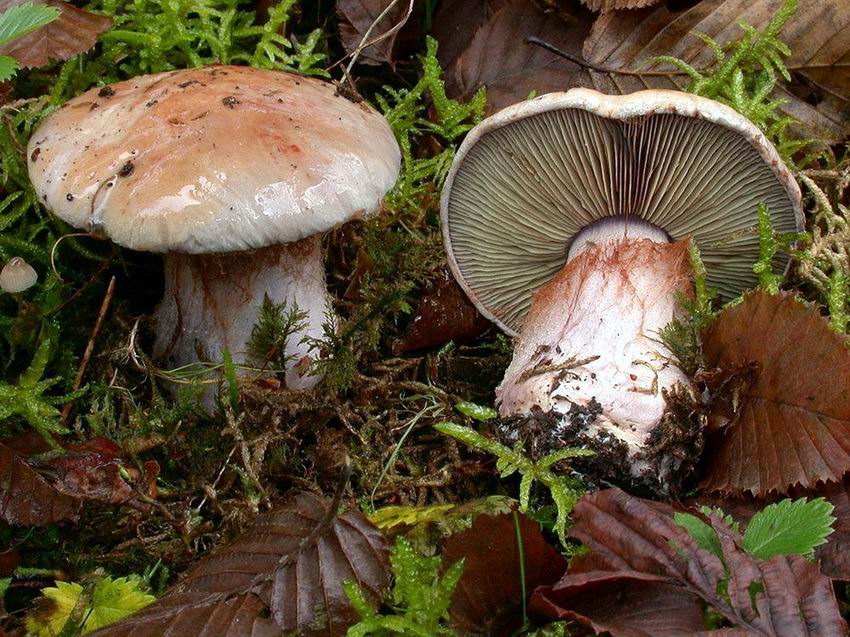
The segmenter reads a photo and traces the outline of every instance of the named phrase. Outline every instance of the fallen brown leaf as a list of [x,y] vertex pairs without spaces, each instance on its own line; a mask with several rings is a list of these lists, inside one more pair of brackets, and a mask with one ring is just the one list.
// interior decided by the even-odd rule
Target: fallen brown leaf
[[243,593],[230,597],[214,596],[204,593],[185,593],[166,596],[139,612],[122,621],[91,633],[92,637],[206,637],[280,637],[281,631],[272,619],[268,617],[266,604],[254,593]]
[[443,0],[439,5],[439,9],[434,19],[431,34],[439,42],[438,55],[442,67],[446,69],[453,67],[456,60],[469,45],[477,32],[499,9],[508,4],[509,0]]
[[[89,50],[96,44],[98,36],[112,27],[112,19],[77,8],[68,2],[60,0],[34,0],[34,4],[44,4],[60,9],[60,16],[49,24],[31,33],[0,47],[0,54],[14,57],[22,67],[31,68],[44,66],[53,61],[63,61]],[[22,4],[27,0],[0,0],[0,11]]]
[[537,523],[518,513],[506,513],[495,516],[479,515],[468,530],[450,535],[444,546],[444,563],[451,564],[464,559],[464,570],[452,600],[450,614],[453,624],[463,634],[512,635],[522,624],[521,609],[523,588],[520,579],[520,562],[514,516],[518,516],[523,552],[527,591],[532,591],[538,586],[554,582],[562,576],[566,568],[566,561],[544,538]]
[[42,526],[62,521],[76,519],[80,506],[79,501],[60,493],[32,468],[28,465],[23,457],[5,445],[0,444],[0,518],[11,525],[26,526]]
[[253,525],[229,545],[198,562],[181,582],[156,602],[139,613],[94,635],[101,637],[153,637],[188,634],[213,637],[218,635],[249,636],[289,634],[331,636],[344,635],[347,627],[358,618],[341,586],[346,581],[356,581],[374,602],[389,583],[388,549],[385,537],[356,510],[336,516],[329,501],[303,491],[288,505],[259,517]]
[[[739,547],[741,539],[720,517],[712,516],[709,521],[719,537],[722,558],[700,548],[684,528],[676,524],[665,507],[630,496],[615,488],[586,495],[576,506],[570,536],[584,543],[594,554],[594,566],[605,570],[568,574],[554,586],[537,589],[532,606],[547,613],[549,617],[570,617],[591,627],[601,627],[617,636],[673,634],[693,619],[693,605],[686,602],[696,597],[708,604],[738,628],[730,634],[792,637],[831,637],[846,634],[847,627],[841,616],[830,580],[819,572],[816,565],[799,556],[778,556],[762,561],[755,560]],[[632,615],[620,612],[619,599],[610,590],[625,592],[631,608],[636,596],[649,593],[638,586],[642,580],[646,587],[667,584],[663,592],[664,605],[668,610],[651,619],[638,611],[634,625],[626,620]],[[603,604],[588,597],[594,587],[611,596],[611,604]],[[646,622],[652,622],[653,630],[646,630]],[[676,588],[685,599],[675,597]],[[692,629],[677,634],[692,634]]]
[[[545,13],[529,0],[503,0],[489,18],[483,22],[475,21],[468,25],[458,24],[450,8],[440,10],[435,22],[435,31],[448,31],[452,36],[440,41],[439,58],[446,70],[447,89],[455,96],[470,97],[482,86],[486,86],[488,93],[488,111],[492,112],[525,99],[534,91],[538,94],[567,89],[573,86],[590,86],[590,78],[584,69],[539,46],[526,43],[527,37],[537,37],[563,49],[580,54],[581,43],[589,31],[592,17],[589,11],[579,11],[573,21],[565,22],[553,13]],[[443,22],[455,25],[451,30]],[[459,48],[462,52],[453,57]]]
[[482,335],[491,325],[477,310],[445,267],[439,273],[434,284],[424,292],[403,335],[393,346],[393,352],[397,355],[410,351],[438,346],[452,341],[465,342]]
[[[147,497],[156,497],[155,479],[160,469],[155,461],[146,462],[144,475],[132,467],[127,467],[120,458],[121,450],[117,445],[103,438],[95,438],[84,443],[66,445],[63,455],[51,454],[38,457],[51,449],[40,436],[33,432],[6,440],[0,446],[0,517],[11,524],[40,526],[66,520],[75,520],[83,501],[97,501],[117,505],[126,504],[143,510],[149,508],[137,490]],[[124,479],[129,476],[133,484]]]
[[[684,74],[657,75],[676,70],[670,65],[646,66],[650,59],[660,55],[670,55],[682,59],[696,68],[708,68],[712,61],[712,52],[693,32],[698,31],[708,34],[722,45],[740,39],[742,33],[737,23],[744,21],[757,28],[763,28],[783,4],[783,0],[703,0],[683,11],[670,10],[667,3],[641,10],[610,12],[599,17],[583,47],[584,60],[597,68],[604,68],[612,72],[589,71],[596,89],[609,93],[627,93],[646,88],[683,89],[689,80]],[[850,4],[844,0],[810,0],[801,4],[797,13],[785,26],[780,36],[790,47],[793,56],[786,62],[794,79],[793,85],[782,85],[776,93],[790,102],[784,108],[785,112],[799,119],[816,137],[833,142],[840,141],[850,134]]]
[[530,610],[534,615],[550,621],[554,619],[574,621],[597,632],[622,637],[676,637],[698,633],[704,630],[703,605],[699,597],[684,591],[664,577],[629,571],[617,572],[604,571],[570,575],[556,585],[541,587],[534,593]]
[[818,481],[839,482],[850,469],[850,356],[845,338],[831,330],[816,308],[805,305],[789,292],[771,296],[761,291],[747,295],[743,302],[725,311],[704,337],[703,343],[708,366],[723,370],[754,366],[754,378],[742,393],[737,415],[730,425],[705,446],[709,451],[702,487],[708,491],[747,492],[762,496],[774,490],[784,494],[792,486],[814,487]]
[[[364,41],[368,43],[391,31],[395,26],[406,22],[410,1],[406,0],[397,0],[395,4],[381,20],[375,23],[391,3],[391,0],[337,0],[336,9],[340,19],[340,34],[343,46],[349,54],[354,54],[356,50]],[[363,49],[358,58],[359,63],[375,65],[386,63],[393,64],[395,60],[393,52],[398,34],[398,30],[389,36]]]

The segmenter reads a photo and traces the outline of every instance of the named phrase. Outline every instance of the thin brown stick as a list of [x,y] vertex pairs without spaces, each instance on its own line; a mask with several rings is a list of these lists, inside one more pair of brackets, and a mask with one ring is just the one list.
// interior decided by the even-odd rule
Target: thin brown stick
[[[550,43],[534,36],[530,36],[525,39],[526,44],[532,44],[543,48],[581,67],[600,73],[629,76],[646,77],[661,77],[684,76],[688,75],[684,70],[650,71],[615,69],[589,62],[578,56],[573,55]],[[800,71],[822,69],[850,68],[850,63],[837,62],[832,64],[813,64],[791,65],[785,67],[790,71]],[[695,70],[701,73],[709,72],[710,68],[696,68]]]
[[[83,378],[87,367],[94,349],[95,342],[104,320],[113,300],[116,282],[116,277],[113,275],[110,280],[108,287],[101,304],[96,320],[83,355],[72,387],[72,391],[76,391],[81,387]],[[72,407],[72,403],[68,401],[63,408],[61,416],[61,422],[64,425],[70,415]]]

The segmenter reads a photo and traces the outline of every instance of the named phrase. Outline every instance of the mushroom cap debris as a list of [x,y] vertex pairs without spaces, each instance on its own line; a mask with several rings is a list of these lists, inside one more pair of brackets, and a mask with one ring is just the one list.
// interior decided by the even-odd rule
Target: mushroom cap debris
[[[443,191],[441,216],[444,240],[453,274],[481,312],[511,334],[518,333],[535,293],[564,267],[572,242],[584,227],[607,217],[637,217],[662,229],[672,241],[691,237],[699,247],[708,270],[708,283],[729,298],[757,282],[751,266],[758,260],[757,210],[760,202],[768,206],[774,231],[782,233],[803,229],[800,188],[767,139],[752,123],[729,107],[711,100],[676,91],[651,90],[613,97],[587,89],[573,89],[565,93],[552,93],[506,108],[475,127],[462,143]],[[781,254],[776,265],[782,268],[788,258]]]
[[49,116],[32,137],[28,149],[29,172],[38,196],[52,212],[75,227],[97,232],[128,248],[157,252],[214,253],[241,251],[294,242],[374,211],[397,177],[401,153],[386,120],[364,102],[356,103],[336,93],[333,84],[288,73],[233,66],[214,66],[145,76],[83,93]]

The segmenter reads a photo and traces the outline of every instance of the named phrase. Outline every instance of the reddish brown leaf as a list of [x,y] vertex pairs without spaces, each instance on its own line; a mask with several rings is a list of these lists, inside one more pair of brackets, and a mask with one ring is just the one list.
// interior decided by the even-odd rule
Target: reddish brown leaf
[[722,369],[736,369],[755,364],[755,380],[748,385],[735,420],[714,442],[707,445],[711,452],[702,486],[709,490],[728,492],[746,491],[761,495],[772,491],[787,492],[792,485],[812,487],[819,481],[838,482],[850,468],[850,357],[845,338],[832,331],[816,308],[806,306],[789,293],[773,296],[761,292],[749,294],[742,303],[725,311],[703,339],[708,365]]
[[[159,468],[155,461],[146,461],[144,477],[134,467],[125,467],[120,457],[120,447],[103,438],[95,438],[84,443],[67,445],[63,455],[51,455],[45,460],[29,457],[46,452],[50,449],[41,437],[33,432],[6,441],[0,448],[0,517],[11,524],[42,525],[64,520],[76,519],[82,500],[92,500],[117,505],[126,504],[144,510],[149,506],[141,501],[134,485],[141,481],[143,493],[152,498],[156,493],[155,481]],[[130,476],[132,484],[123,479],[125,474]]]
[[[538,37],[569,52],[579,55],[581,43],[589,31],[592,18],[590,12],[581,12],[570,22],[563,21],[554,13],[546,14],[532,2],[525,0],[505,0],[502,6],[478,28],[471,30],[460,27],[452,33],[459,42],[470,42],[454,60],[449,59],[453,51],[460,47],[454,44],[447,45],[448,52],[440,51],[440,58],[444,65],[449,62],[446,71],[447,88],[455,95],[469,97],[481,86],[486,86],[488,91],[488,110],[492,112],[510,104],[524,100],[533,92],[540,94],[580,85],[590,85],[589,76],[582,68],[539,46],[525,43],[526,37]],[[453,20],[451,13],[441,13],[440,19]]]
[[[680,89],[687,85],[688,77],[681,74],[664,76],[639,74],[634,72],[646,71],[648,60],[660,55],[671,55],[684,60],[696,68],[708,68],[712,62],[712,52],[693,32],[704,32],[723,45],[741,39],[742,33],[737,22],[744,21],[758,28],[764,28],[785,0],[702,0],[682,12],[669,8],[670,3],[640,10],[610,12],[599,17],[583,47],[584,60],[596,66],[613,72],[590,71],[595,88],[607,93],[627,93],[646,88]],[[793,53],[787,64],[795,79],[792,85],[781,85],[776,93],[789,102],[783,108],[785,112],[798,118],[818,138],[839,142],[850,133],[850,75],[845,68],[850,58],[850,3],[845,0],[809,0],[801,5],[796,15],[784,27],[781,36]],[[650,68],[652,72],[676,70],[666,64]]]
[[[298,495],[291,504],[259,517],[253,525],[233,542],[197,563],[182,581],[159,600],[136,615],[97,634],[106,637],[158,637],[164,635],[182,635],[180,627],[210,626],[209,632],[197,633],[206,637],[279,634],[282,629],[286,634],[341,636],[356,618],[341,585],[346,581],[356,581],[372,600],[377,600],[389,581],[388,549],[385,537],[358,512],[351,511],[337,517],[329,508],[330,502],[305,492]],[[212,615],[220,616],[223,623],[214,624],[206,619]]]
[[583,4],[593,11],[600,11],[604,13],[611,11],[621,10],[636,9],[652,6],[660,3],[662,0],[582,0]]
[[89,634],[93,637],[225,637],[280,637],[281,632],[273,620],[268,617],[266,604],[254,593],[245,593],[229,597],[222,595],[211,595],[203,593],[190,593],[169,595],[160,599],[152,605],[122,621]]
[[[451,564],[464,559],[464,570],[453,598],[450,614],[453,622],[462,634],[511,635],[521,624],[522,588],[520,578],[520,560],[513,512],[495,516],[479,515],[468,530],[451,535],[444,545],[444,563]],[[536,587],[554,582],[562,576],[566,568],[566,560],[543,538],[538,524],[521,514],[517,514],[521,531],[526,578],[526,590],[530,592]]]
[[635,572],[593,572],[571,575],[553,586],[544,586],[537,589],[532,598],[529,612],[548,620],[572,620],[601,633],[609,633],[618,637],[676,637],[698,633],[704,630],[703,605],[699,597],[682,590],[679,586],[670,582],[667,578]]
[[490,322],[482,316],[472,304],[446,268],[439,273],[435,283],[424,293],[401,339],[393,345],[393,351],[396,355],[415,350],[429,348],[445,344],[450,341],[465,342],[472,340],[481,335],[491,326]]
[[391,35],[363,49],[358,58],[358,62],[375,65],[394,62],[393,52],[400,29],[408,19],[409,0],[399,0],[379,22],[375,22],[391,3],[390,0],[337,0],[336,8],[340,18],[340,35],[344,47],[349,54],[353,54],[361,43],[375,40],[387,32],[394,31]]
[[[52,61],[63,61],[89,50],[95,45],[100,34],[111,28],[112,20],[108,17],[97,15],[81,9],[61,0],[35,0],[35,4],[46,4],[60,9],[60,16],[49,24],[31,33],[0,47],[0,54],[8,55],[14,58],[24,67],[30,68],[43,66]],[[0,11],[4,11],[10,7],[22,4],[27,0],[0,0]]]
[[42,526],[60,521],[76,519],[79,509],[79,503],[74,499],[58,492],[20,456],[5,445],[0,444],[0,518],[12,525],[29,526]]
[[491,19],[500,8],[507,4],[509,0],[443,0],[439,5],[439,9],[434,19],[431,34],[439,43],[438,54],[439,60],[444,70],[454,66],[456,60],[468,46],[480,28]]
[[[682,593],[700,598],[749,635],[792,637],[845,635],[846,626],[840,614],[830,580],[819,572],[816,565],[798,556],[777,556],[767,561],[757,561],[740,548],[740,537],[719,518],[713,516],[710,521],[720,540],[723,559],[700,548],[683,527],[677,525],[663,507],[628,495],[616,488],[585,496],[577,505],[570,535],[586,544],[596,555],[596,564],[612,574],[625,573],[627,578],[633,573],[654,576],[681,589]],[[591,618],[594,624],[607,625],[624,617],[615,603],[609,606],[591,605],[581,596],[577,602],[584,600],[580,611],[572,606],[571,596],[565,593],[562,597],[547,600],[565,612],[577,615],[598,611],[598,615]],[[590,579],[605,583],[602,573],[567,574],[552,590],[580,592]],[[672,607],[686,608],[685,602],[668,600]],[[727,581],[727,595],[720,593],[723,581]],[[625,626],[629,630],[640,630],[639,626]],[[540,589],[544,598],[547,589]],[[642,634],[625,632],[613,634]]]

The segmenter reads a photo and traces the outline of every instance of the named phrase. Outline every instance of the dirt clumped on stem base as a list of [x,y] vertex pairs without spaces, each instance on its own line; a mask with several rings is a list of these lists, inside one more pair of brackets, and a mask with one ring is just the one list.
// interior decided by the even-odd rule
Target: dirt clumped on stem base
[[[675,387],[665,394],[667,408],[662,419],[650,433],[645,448],[637,457],[629,455],[628,444],[593,425],[601,412],[601,404],[592,400],[587,406],[573,405],[566,417],[551,410],[547,412],[534,408],[530,414],[496,419],[491,424],[493,434],[502,443],[512,447],[520,440],[523,453],[535,461],[553,452],[569,447],[585,448],[595,452],[595,456],[570,459],[570,467],[591,488],[604,488],[615,484],[634,493],[649,496],[679,497],[687,493],[695,484],[696,469],[704,446],[706,418],[701,406],[685,388]],[[631,470],[635,463],[641,463],[641,470],[636,477]]]

